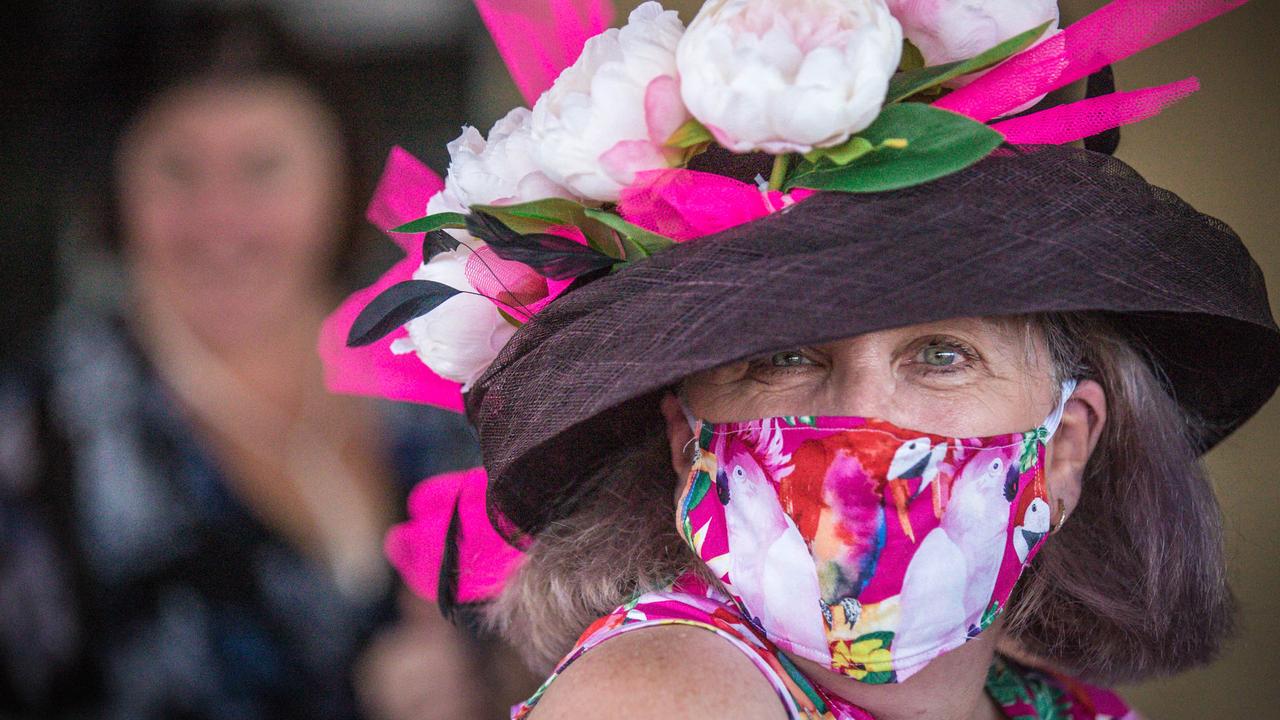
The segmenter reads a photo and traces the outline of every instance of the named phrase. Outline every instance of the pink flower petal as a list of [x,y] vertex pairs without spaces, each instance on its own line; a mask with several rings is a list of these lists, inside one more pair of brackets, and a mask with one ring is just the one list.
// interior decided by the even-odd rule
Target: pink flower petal
[[633,183],[638,171],[645,171],[655,168],[665,168],[668,164],[667,159],[662,151],[662,147],[647,140],[625,140],[619,142],[600,156],[599,161],[604,172],[617,183],[627,186]]
[[653,79],[647,87],[644,100],[646,123],[650,141],[658,147],[664,146],[669,138],[680,128],[690,116],[680,95],[679,80],[666,74]]

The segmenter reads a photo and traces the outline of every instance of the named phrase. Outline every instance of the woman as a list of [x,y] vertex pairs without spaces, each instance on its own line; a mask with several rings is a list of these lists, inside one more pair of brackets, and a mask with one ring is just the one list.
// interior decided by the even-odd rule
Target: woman
[[[114,142],[110,232],[128,280],[120,303],[101,307],[80,299],[61,308],[30,374],[4,377],[5,461],[0,488],[0,589],[0,708],[25,717],[472,717],[483,713],[482,698],[467,689],[487,650],[407,599],[382,556],[383,536],[413,484],[430,473],[466,466],[476,455],[473,435],[455,414],[334,397],[325,391],[314,341],[322,318],[334,304],[360,221],[353,201],[360,193],[351,130],[312,68],[264,12],[195,8],[143,46],[134,46],[135,104]],[[437,683],[401,683],[404,673],[430,673]]]
[[[377,299],[351,329],[357,345],[406,320],[417,353],[444,374],[475,338],[441,333],[448,318],[484,309],[509,320],[500,348],[457,375],[484,451],[489,515],[525,556],[485,615],[551,678],[514,717],[983,718],[1137,717],[1118,696],[1098,686],[1177,672],[1211,659],[1232,623],[1217,505],[1197,458],[1252,415],[1280,384],[1280,340],[1259,270],[1235,234],[1099,151],[1062,146],[1143,116],[1126,95],[1109,95],[988,125],[1104,65],[1216,14],[1200,7],[1119,2],[1026,50],[1057,21],[1056,8],[994,39],[981,62],[907,64],[901,32],[920,50],[926,38],[968,37],[956,17],[918,17],[909,3],[709,2],[688,28],[650,2],[621,30],[596,37],[526,115],[514,110],[483,140],[456,143],[449,177],[421,226],[454,229],[429,241],[415,279]],[[452,532],[439,576],[460,583],[474,560],[465,535]],[[478,184],[474,170],[499,157],[507,173]],[[1006,63],[951,89],[954,72],[982,69],[1011,55]],[[832,92],[844,82],[873,84],[862,94]],[[1185,88],[1152,89],[1157,107]],[[466,528],[461,497],[451,525]]]

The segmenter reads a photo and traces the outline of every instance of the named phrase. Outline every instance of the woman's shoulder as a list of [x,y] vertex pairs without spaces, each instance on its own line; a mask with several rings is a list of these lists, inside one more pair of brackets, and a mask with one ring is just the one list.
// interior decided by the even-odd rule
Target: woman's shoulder
[[771,684],[747,654],[716,633],[690,624],[666,624],[639,628],[612,636],[562,669],[540,697],[535,711],[526,716],[532,720],[551,720],[582,717],[584,708],[589,708],[591,718],[670,718],[674,714],[690,717],[784,720],[789,714]]

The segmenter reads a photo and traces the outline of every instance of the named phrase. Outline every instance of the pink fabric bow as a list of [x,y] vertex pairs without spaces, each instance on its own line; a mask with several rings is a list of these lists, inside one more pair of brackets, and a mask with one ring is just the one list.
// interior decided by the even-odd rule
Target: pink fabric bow
[[623,217],[636,225],[679,241],[700,238],[777,212],[812,195],[814,190],[797,189],[788,194],[775,191],[763,191],[757,186],[716,174],[682,169],[660,169],[637,173],[635,183],[621,192],[617,207]]
[[455,600],[459,603],[481,602],[496,596],[519,565],[523,555],[504,540],[494,529],[486,512],[485,503],[487,476],[483,468],[472,469],[434,476],[423,481],[412,491],[409,500],[409,520],[392,528],[386,537],[385,552],[411,589],[424,598],[438,601],[440,574],[443,564],[449,527],[455,506],[460,519],[457,536],[458,578]]
[[[411,279],[421,260],[422,234],[389,234],[407,254],[372,285],[349,296],[323,323],[317,347],[324,366],[325,385],[330,392],[378,397],[394,400],[429,404],[459,412],[463,409],[460,385],[436,375],[414,354],[394,355],[390,348],[392,342],[406,333],[401,329],[368,346],[353,348],[346,347],[347,335],[354,320],[373,298],[394,284]],[[401,147],[391,149],[384,171],[367,212],[367,219],[384,232],[422,216],[429,198],[443,187],[443,181],[430,169]]]

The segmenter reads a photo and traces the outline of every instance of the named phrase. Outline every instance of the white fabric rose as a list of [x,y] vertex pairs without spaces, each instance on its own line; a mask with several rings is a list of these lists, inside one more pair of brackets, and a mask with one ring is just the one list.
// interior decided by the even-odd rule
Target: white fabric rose
[[665,147],[665,142],[689,117],[680,99],[674,51],[684,29],[675,11],[666,11],[656,2],[646,2],[633,11],[625,28],[609,30],[588,40],[579,59],[563,72],[533,107],[532,131],[536,161],[548,177],[582,197],[598,201],[616,201],[620,190],[632,183],[637,172],[673,166],[682,160],[682,151]]
[[459,137],[448,144],[450,162],[445,188],[430,199],[427,210],[428,214],[443,212],[466,213],[469,206],[475,204],[505,205],[554,197],[572,197],[572,193],[550,180],[535,163],[533,157],[533,142],[530,132],[531,111],[519,106],[496,122],[486,140],[474,127],[466,126]]
[[[890,10],[901,24],[905,35],[920,51],[927,65],[932,66],[971,58],[1008,39],[1048,21],[1053,21],[1044,36],[1048,36],[1057,31],[1060,17],[1057,0],[889,0]],[[961,87],[978,75],[962,76],[946,84]]]
[[[391,348],[395,354],[414,352],[434,372],[444,378],[462,383],[464,391],[485,371],[517,329],[500,315],[497,307],[490,299],[474,294],[459,294],[447,300],[432,311],[407,323],[408,337],[393,341]],[[435,281],[469,293],[475,290],[465,276],[466,265],[472,251],[464,246],[453,251],[441,253],[415,271],[413,279]],[[485,243],[469,238],[466,244],[478,250]]]
[[720,143],[735,152],[762,150],[775,155],[837,145],[872,123],[882,109],[889,81],[898,66],[902,48],[902,31],[883,0],[709,0],[690,25],[676,52],[683,100],[693,115],[713,132]]

